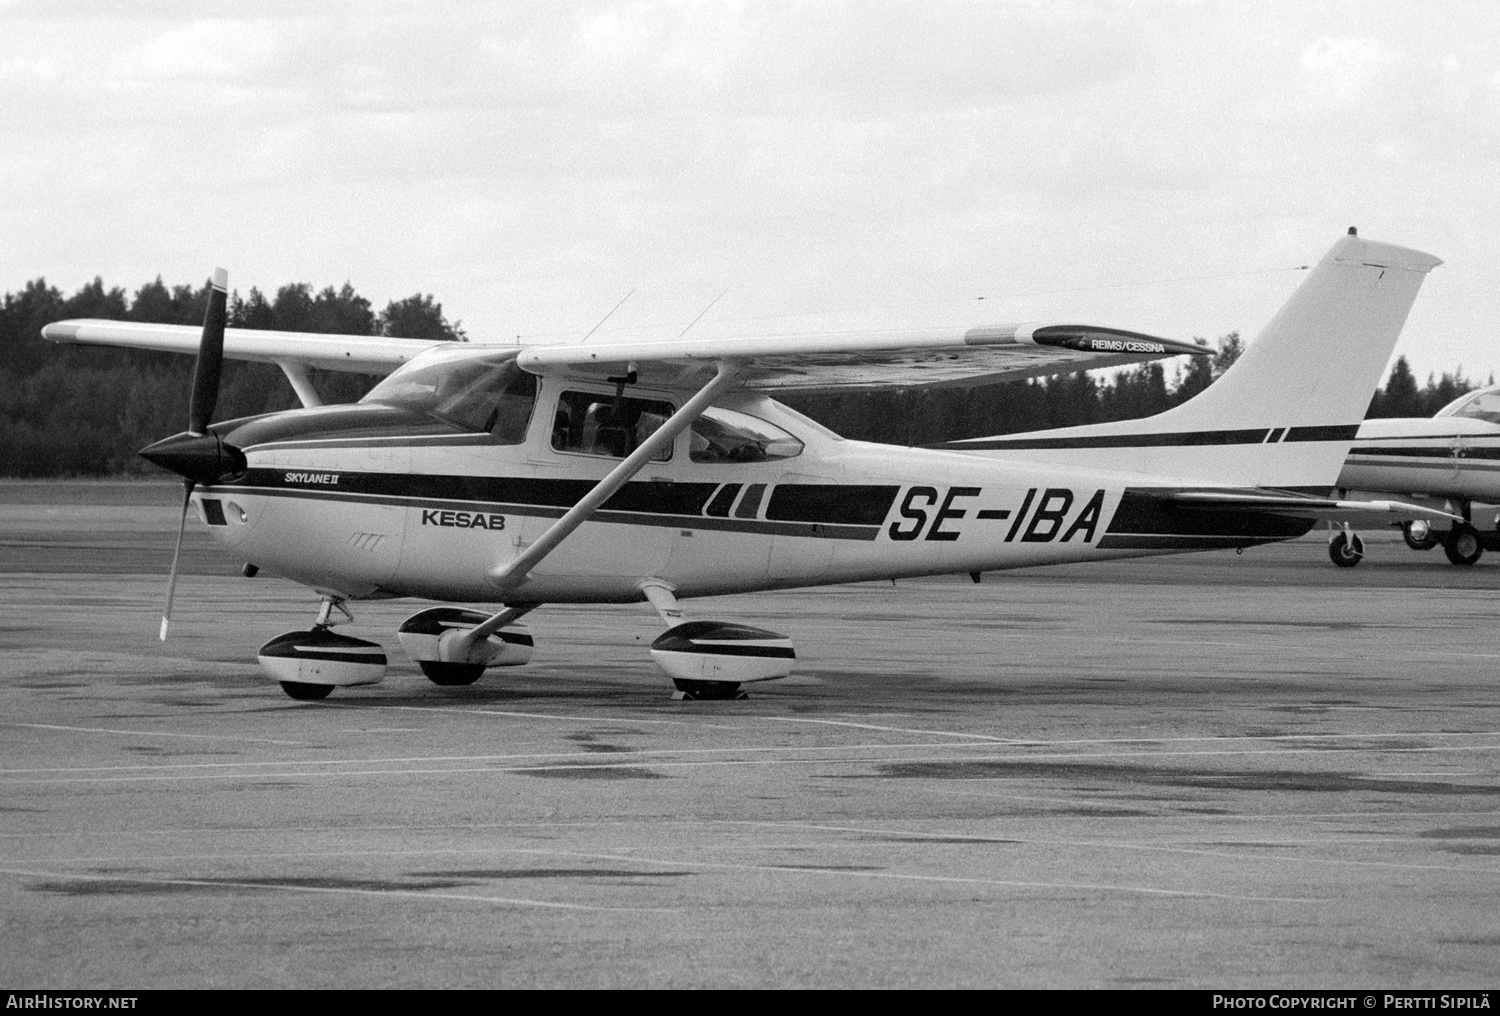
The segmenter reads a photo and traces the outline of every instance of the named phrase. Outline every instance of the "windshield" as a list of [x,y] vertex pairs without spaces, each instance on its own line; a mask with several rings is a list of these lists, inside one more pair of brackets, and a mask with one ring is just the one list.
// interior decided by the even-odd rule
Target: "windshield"
[[694,463],[737,463],[758,462],[795,457],[803,451],[803,443],[782,429],[762,419],[737,411],[711,406],[692,424],[689,456]]
[[1440,417],[1460,417],[1478,419],[1486,422],[1500,424],[1500,389],[1482,389],[1459,398],[1435,414]]
[[423,358],[397,370],[368,393],[360,402],[387,405],[430,416],[466,431],[490,433],[498,443],[513,444],[523,441],[535,401],[536,378],[516,365],[514,352],[476,354],[465,350],[466,355],[447,355],[435,360]]

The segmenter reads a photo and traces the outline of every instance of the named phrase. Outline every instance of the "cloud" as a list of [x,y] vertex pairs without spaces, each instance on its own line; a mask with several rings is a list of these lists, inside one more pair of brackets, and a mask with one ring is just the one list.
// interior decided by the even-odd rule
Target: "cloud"
[[283,21],[198,21],[161,32],[121,54],[114,62],[113,73],[121,78],[155,80],[232,79],[253,73],[269,64],[281,50],[283,37],[293,26]]
[[1401,55],[1376,39],[1358,37],[1354,38],[1321,38],[1305,49],[1298,60],[1304,74],[1304,98],[1315,111],[1331,111],[1356,105],[1362,100],[1385,71],[1399,61]]

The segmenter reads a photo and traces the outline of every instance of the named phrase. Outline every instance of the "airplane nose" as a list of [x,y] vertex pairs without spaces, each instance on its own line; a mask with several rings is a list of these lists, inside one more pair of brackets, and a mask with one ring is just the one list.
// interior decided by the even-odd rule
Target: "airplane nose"
[[224,477],[236,475],[244,471],[247,464],[242,450],[223,442],[215,433],[197,434],[184,432],[156,442],[139,451],[139,455],[152,463],[199,484],[211,484]]

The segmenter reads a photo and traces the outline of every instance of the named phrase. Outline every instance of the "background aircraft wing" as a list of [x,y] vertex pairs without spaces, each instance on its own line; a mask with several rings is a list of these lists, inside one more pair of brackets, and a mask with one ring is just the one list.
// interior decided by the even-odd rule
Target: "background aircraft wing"
[[538,374],[556,371],[621,377],[634,368],[643,380],[684,385],[699,383],[713,373],[716,361],[729,357],[744,364],[744,385],[756,389],[785,390],[973,385],[1081,370],[1135,364],[1174,355],[1212,355],[1212,348],[1113,328],[1061,323],[989,325],[977,328],[720,338],[643,342],[537,346],[524,349],[518,358],[521,366]]
[[[387,374],[430,346],[447,343],[378,336],[287,332],[226,328],[223,355],[228,358],[382,375]],[[153,324],[91,319],[78,319],[51,323],[42,329],[42,337],[57,343],[112,346],[197,355],[202,332],[199,326]]]

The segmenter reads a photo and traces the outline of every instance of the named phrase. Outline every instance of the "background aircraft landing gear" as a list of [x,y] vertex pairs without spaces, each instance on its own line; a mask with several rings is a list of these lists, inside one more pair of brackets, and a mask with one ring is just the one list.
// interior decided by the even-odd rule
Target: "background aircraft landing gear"
[[1469,524],[1456,524],[1443,539],[1443,546],[1447,557],[1451,564],[1458,566],[1471,566],[1479,560],[1483,553],[1483,549],[1478,532]]
[[1429,550],[1438,545],[1440,538],[1433,530],[1430,523],[1425,520],[1417,520],[1412,522],[1402,524],[1403,538],[1409,548],[1419,551]]
[[386,654],[379,644],[333,633],[332,613],[336,610],[343,615],[343,620],[353,620],[340,601],[325,596],[316,621],[311,630],[286,632],[265,643],[258,652],[258,661],[268,677],[279,683],[287,695],[298,700],[317,700],[327,697],[335,687],[378,683],[383,679],[387,665]]
[[1363,540],[1351,530],[1345,529],[1335,533],[1329,544],[1329,557],[1336,566],[1347,568],[1356,566],[1364,555]]

